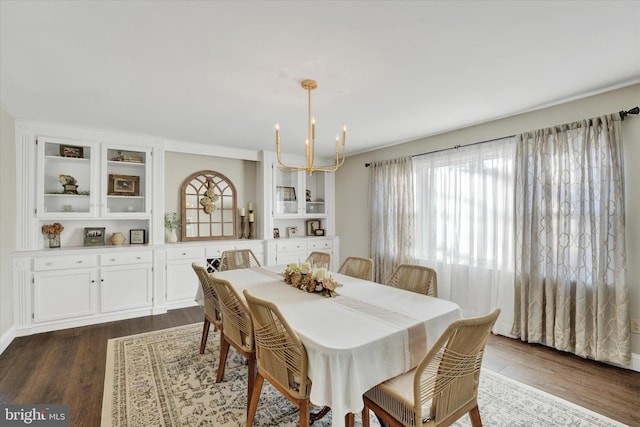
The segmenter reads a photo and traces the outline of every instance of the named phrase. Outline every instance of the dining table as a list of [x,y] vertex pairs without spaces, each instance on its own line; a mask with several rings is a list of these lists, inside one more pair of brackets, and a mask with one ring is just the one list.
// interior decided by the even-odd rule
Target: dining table
[[[332,272],[331,276],[338,285],[335,296],[329,297],[313,292],[304,291],[285,283],[283,276],[284,266],[270,266],[214,272],[214,276],[229,281],[242,297],[245,289],[253,296],[274,302],[304,345],[308,356],[308,375],[312,382],[310,401],[314,405],[331,407],[333,427],[344,427],[348,415],[358,413],[363,409],[363,393],[379,383],[413,369],[450,323],[462,317],[460,307],[454,302]],[[201,292],[195,299],[201,301]]]

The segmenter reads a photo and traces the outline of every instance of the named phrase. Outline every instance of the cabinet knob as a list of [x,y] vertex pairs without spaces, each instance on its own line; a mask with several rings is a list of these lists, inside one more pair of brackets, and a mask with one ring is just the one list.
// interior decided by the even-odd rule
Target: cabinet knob
[[84,262],[82,260],[78,260],[77,263],[80,264]]
[[139,260],[142,258],[139,256],[137,257],[135,258]]
[[104,282],[104,279],[100,279],[101,282]]
[[54,263],[50,262],[46,262],[48,263],[45,263],[45,265],[51,265]]
[[95,283],[95,280],[91,280],[91,283]]
[[183,252],[182,255],[185,256],[186,256],[186,253]]
[[110,260],[110,261],[114,262],[117,260],[113,258],[111,259]]

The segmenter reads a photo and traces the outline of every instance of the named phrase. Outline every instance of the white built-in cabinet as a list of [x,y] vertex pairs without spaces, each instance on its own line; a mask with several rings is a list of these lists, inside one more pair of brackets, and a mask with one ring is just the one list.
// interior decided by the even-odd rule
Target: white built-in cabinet
[[277,218],[300,217],[308,217],[315,218],[327,216],[326,187],[327,189],[326,172],[314,172],[311,176],[302,171],[296,172],[282,172],[279,168],[277,164],[273,164],[273,188],[271,194],[273,195],[274,217]]
[[[163,141],[149,137],[27,122],[16,122],[16,147],[18,167],[17,250],[13,255],[14,298],[16,302],[14,313],[16,336],[161,313],[170,309],[195,305],[195,297],[199,284],[191,263],[206,267],[210,273],[217,270],[222,253],[226,250],[251,248],[262,265],[284,264],[305,259],[312,250],[331,252],[333,268],[338,262],[338,239],[333,233],[334,174],[319,172],[307,176],[304,172],[283,173],[276,167],[274,153],[261,153],[256,167],[258,239],[202,241],[167,244],[162,240],[164,153]],[[145,229],[147,238],[144,244],[111,245],[109,238],[113,232],[122,232],[128,240],[130,229]],[[55,222],[63,223],[62,248],[50,249],[41,227]],[[85,227],[105,228],[105,246],[84,246]],[[319,220],[327,236],[305,237],[305,223],[310,220]],[[286,228],[292,225],[299,227],[300,237],[287,238]],[[282,238],[272,238],[272,227],[281,227]]]
[[[132,219],[149,218],[151,211],[151,147],[129,147],[121,145],[47,137],[38,137],[36,142],[38,162],[37,170],[36,209],[36,216],[40,218],[66,219],[91,218],[127,218]],[[65,185],[64,176],[74,183]]]
[[37,330],[41,328],[48,329],[52,327],[69,326],[68,321],[94,323],[115,312],[141,315],[148,312],[152,305],[153,284],[152,280],[153,258],[150,251],[110,251],[90,254],[73,251],[67,254],[39,254],[32,259],[32,288],[22,289],[23,293],[31,293],[34,308],[31,313],[32,325]]

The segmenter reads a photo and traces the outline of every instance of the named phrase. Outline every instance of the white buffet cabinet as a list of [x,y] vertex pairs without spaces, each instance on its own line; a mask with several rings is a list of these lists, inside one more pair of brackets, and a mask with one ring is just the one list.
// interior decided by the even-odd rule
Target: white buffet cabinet
[[223,250],[242,249],[247,248],[253,250],[262,265],[281,264],[304,258],[313,250],[332,252],[332,264],[337,261],[338,237],[311,237],[302,238],[263,240],[234,240],[190,242],[162,245],[135,245],[92,247],[76,247],[16,252],[13,259],[16,288],[16,336],[22,336],[42,332],[162,313],[168,310],[196,305],[194,298],[199,283],[191,265],[195,262],[214,272]]

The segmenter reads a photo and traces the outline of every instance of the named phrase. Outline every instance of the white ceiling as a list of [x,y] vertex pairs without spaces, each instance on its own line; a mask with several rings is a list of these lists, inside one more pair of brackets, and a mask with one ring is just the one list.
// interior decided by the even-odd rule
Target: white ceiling
[[347,126],[347,150],[350,154],[452,130],[640,82],[640,1],[138,1],[24,1],[0,0],[0,106],[14,117],[141,133],[175,140],[259,150],[274,150],[274,122],[280,121],[283,151],[302,152],[306,135],[307,95],[298,82],[309,77],[319,82],[312,96],[312,109],[317,121],[316,152],[326,154],[332,151],[335,137],[344,122]]

